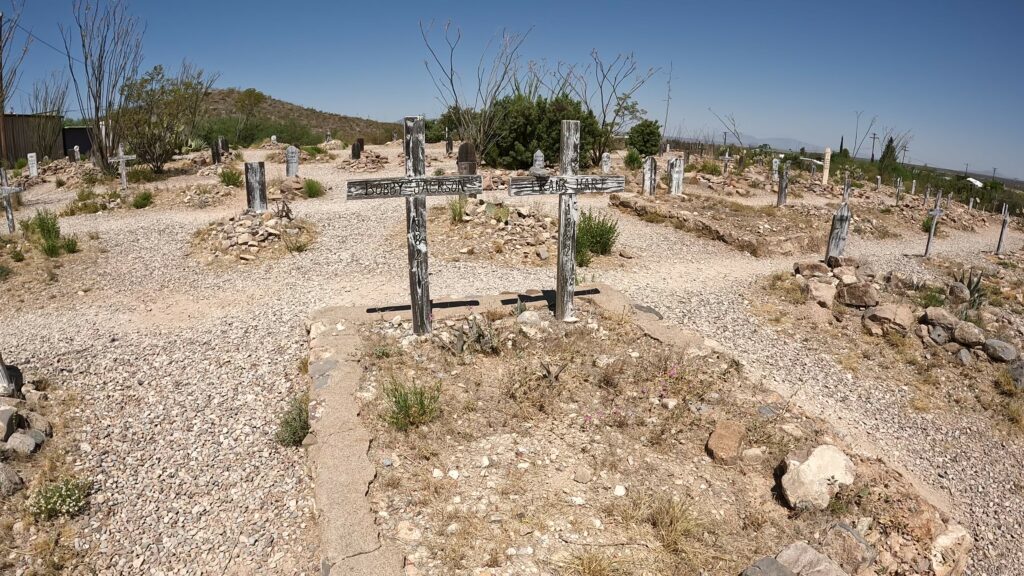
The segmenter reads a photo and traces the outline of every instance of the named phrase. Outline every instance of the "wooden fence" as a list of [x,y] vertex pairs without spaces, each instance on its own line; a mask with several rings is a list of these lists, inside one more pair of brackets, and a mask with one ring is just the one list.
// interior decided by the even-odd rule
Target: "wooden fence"
[[63,116],[37,115],[5,114],[3,118],[4,136],[6,143],[6,157],[2,159],[9,165],[15,164],[18,159],[26,158],[28,153],[35,152],[40,161],[45,157],[52,159],[60,158],[66,156],[63,147]]

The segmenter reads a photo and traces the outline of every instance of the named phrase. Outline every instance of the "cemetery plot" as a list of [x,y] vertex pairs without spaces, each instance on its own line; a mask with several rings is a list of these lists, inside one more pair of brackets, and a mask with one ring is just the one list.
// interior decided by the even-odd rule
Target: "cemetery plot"
[[[921,567],[962,561],[971,538],[917,496],[907,482],[878,462],[844,454],[825,424],[794,411],[786,400],[746,379],[730,356],[702,347],[699,338],[663,327],[648,316],[633,316],[626,301],[577,299],[574,324],[558,323],[547,309],[522,306],[438,319],[431,337],[413,337],[409,321],[383,319],[358,326],[362,344],[361,418],[373,437],[368,456],[376,471],[368,496],[384,540],[398,546],[418,574],[438,574],[489,569],[506,573],[578,573],[586,565],[608,566],[608,573],[688,573],[702,569],[714,574],[735,574],[766,556],[792,565],[794,556],[805,556],[856,574],[862,567],[893,573],[920,571]],[[772,475],[782,461],[781,482]]]
[[1024,364],[1019,353],[1024,345],[1024,276],[1019,270],[1018,258],[997,258],[976,268],[945,259],[926,260],[932,275],[913,277],[897,271],[882,271],[851,257],[839,258],[833,269],[820,262],[797,262],[793,274],[780,273],[765,282],[757,309],[767,319],[805,338],[825,339],[824,347],[836,362],[859,378],[871,378],[879,382],[897,382],[907,387],[906,403],[911,410],[948,416],[967,415],[989,419],[996,429],[1024,428]]
[[291,254],[298,254],[310,249],[317,236],[316,228],[310,221],[292,218],[288,215],[269,211],[259,214],[248,212],[213,222],[195,233],[192,243],[192,254],[206,263],[248,263],[278,258]]
[[15,233],[0,236],[0,279],[5,295],[5,302],[12,305],[27,302],[41,303],[40,292],[66,291],[87,289],[87,287],[59,286],[60,275],[65,267],[84,268],[92,266],[98,261],[101,250],[96,241],[99,237],[93,236],[82,237],[62,232],[58,216],[43,209],[30,218],[18,221]]

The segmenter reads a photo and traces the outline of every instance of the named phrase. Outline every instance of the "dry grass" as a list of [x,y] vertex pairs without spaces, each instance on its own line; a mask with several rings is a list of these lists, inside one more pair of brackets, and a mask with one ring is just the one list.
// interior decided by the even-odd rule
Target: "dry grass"
[[608,555],[599,552],[587,551],[574,556],[560,568],[559,575],[564,576],[628,576],[631,572],[626,569],[620,561]]
[[779,296],[782,301],[792,304],[802,304],[806,299],[802,291],[793,274],[781,271],[772,274],[768,279],[767,284],[768,289]]

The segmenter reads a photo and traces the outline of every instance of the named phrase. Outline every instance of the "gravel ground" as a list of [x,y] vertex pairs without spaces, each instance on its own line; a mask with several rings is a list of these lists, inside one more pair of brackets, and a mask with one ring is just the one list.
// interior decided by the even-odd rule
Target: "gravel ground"
[[[293,203],[295,213],[320,227],[320,238],[304,253],[242,267],[207,267],[187,252],[194,230],[243,208],[242,193],[225,206],[206,210],[132,210],[62,219],[62,227],[76,233],[98,232],[106,252],[93,270],[68,270],[59,282],[86,290],[71,299],[42,302],[16,311],[0,325],[5,360],[51,378],[71,395],[67,427],[74,466],[98,484],[92,508],[75,543],[99,574],[219,573],[312,574],[319,569],[310,482],[301,450],[280,448],[273,440],[276,418],[303,383],[296,364],[307,352],[303,320],[316,308],[331,305],[405,303],[408,294],[405,246],[394,239],[405,223],[401,200],[343,201],[344,174],[332,164],[304,164],[299,172],[333,188],[325,198]],[[1021,443],[1000,438],[984,421],[913,412],[899,383],[853,380],[813,342],[794,342],[753,318],[743,294],[759,276],[790,267],[794,259],[759,260],[721,245],[621,215],[621,246],[639,255],[625,270],[598,272],[594,279],[608,282],[667,317],[724,344],[781,391],[797,391],[796,402],[829,419],[848,436],[876,446],[927,484],[949,494],[958,516],[980,541],[970,573],[996,575],[1023,564],[1024,501],[1006,486],[1021,477]],[[433,297],[554,287],[554,267],[511,269],[483,263],[432,261]],[[923,238],[910,241],[851,243],[850,252],[871,258],[878,268],[922,272],[914,254],[923,249]],[[982,234],[940,240],[936,254],[975,254],[994,245],[994,229]],[[45,191],[47,205],[71,198],[71,192]],[[388,170],[356,177],[400,175],[404,168],[393,160]],[[606,209],[606,199],[586,198],[582,206]],[[268,165],[268,180],[283,175],[283,165]],[[454,171],[453,160],[429,166]],[[263,158],[265,151],[247,151],[247,159]],[[543,199],[555,214],[556,198]]]

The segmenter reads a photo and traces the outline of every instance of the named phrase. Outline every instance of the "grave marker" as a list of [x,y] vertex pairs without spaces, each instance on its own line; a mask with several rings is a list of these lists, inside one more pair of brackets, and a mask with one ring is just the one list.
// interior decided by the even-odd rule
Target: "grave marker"
[[458,149],[457,163],[458,173],[461,175],[477,175],[477,159],[475,147],[469,142],[463,142]]
[[830,148],[826,148],[824,155],[822,175],[822,185],[827,186],[829,182],[829,177],[831,156],[832,152]]
[[29,176],[33,178],[38,177],[38,166],[37,157],[36,153],[27,153],[27,159],[29,171]]
[[271,138],[271,142],[273,145],[277,145],[277,137],[276,135],[272,135]]
[[74,145],[73,150],[74,158],[75,162],[79,162],[81,160],[80,149],[79,145]]
[[683,194],[684,178],[684,168],[683,159],[679,157],[670,160],[668,167],[670,175],[670,194],[673,196],[679,196]]
[[118,156],[110,159],[119,163],[120,186],[122,191],[127,191],[127,183],[126,162],[137,158],[133,155],[125,155],[123,145],[119,143],[118,150]]
[[939,190],[936,197],[934,208],[929,214],[931,217],[931,222],[924,254],[926,258],[930,256],[931,248],[938,222],[943,212],[941,208],[942,192],[943,191]]
[[844,174],[844,180],[843,203],[848,202],[851,192],[851,181],[848,172]]
[[1003,254],[1005,237],[1010,221],[1010,217],[1008,205],[1005,202],[1002,207],[1002,223],[995,253],[997,256]]
[[406,201],[406,213],[410,295],[414,332],[419,335],[431,332],[431,305],[429,287],[426,196],[461,195],[471,192],[478,193],[482,190],[482,177],[473,175],[426,177],[425,148],[425,124],[422,116],[405,118],[405,133],[404,144],[406,176],[397,178],[350,180],[347,184],[347,200],[403,197]]
[[545,160],[543,152],[538,148],[533,157],[533,164],[529,171],[530,176],[547,176],[547,170],[545,164]]
[[879,191],[881,183],[881,177],[882,176],[878,175],[876,177],[876,184],[875,191]]
[[606,152],[601,155],[601,169],[603,174],[610,174],[612,169],[612,164],[611,153]]
[[723,159],[723,176],[728,174],[729,165],[731,160],[728,148],[725,155]]
[[300,153],[298,148],[290,144],[285,153],[286,161],[286,177],[293,177],[298,175],[298,170]]
[[0,196],[3,196],[4,207],[9,233],[12,234],[15,232],[15,223],[13,209],[13,201],[12,196],[23,191],[21,187],[13,187],[9,185],[8,179],[6,171],[0,168]]
[[779,172],[780,164],[780,160],[777,158],[773,158],[772,163],[772,171],[770,181],[774,182],[778,181]]
[[926,192],[924,200],[924,206],[927,207],[928,203],[930,200],[930,185],[926,188]]
[[896,205],[899,206],[903,189],[903,185],[902,178],[897,179],[896,194]]
[[218,145],[222,153],[226,154],[230,152],[229,146],[228,142],[226,138],[221,135],[218,139]]
[[268,207],[267,194],[265,175],[265,167],[263,162],[245,162],[245,169],[246,188],[247,198],[247,209],[252,212],[259,214],[266,212]]
[[912,180],[912,184],[911,195],[916,195],[916,180]]
[[621,176],[578,175],[580,150],[580,122],[575,120],[563,120],[561,126],[561,152],[560,175],[551,177],[510,177],[509,190],[510,196],[521,196],[559,194],[559,239],[557,269],[556,302],[555,318],[562,321],[573,320],[573,299],[575,288],[575,266],[576,240],[579,217],[579,210],[576,195],[587,193],[608,193],[625,191],[625,178]]
[[972,212],[974,204],[976,199],[974,197],[970,197],[972,198],[969,198],[968,212]]
[[210,146],[212,163],[215,165],[219,165],[221,161],[221,157],[219,144],[215,143]]
[[826,264],[834,263],[834,259],[841,257],[843,255],[848,237],[849,226],[852,216],[848,202],[843,202],[839,208],[833,216],[825,258]]
[[361,138],[351,145],[351,154],[350,156],[352,160],[358,160],[361,158],[361,154],[362,148],[360,142]]
[[657,176],[657,163],[654,156],[648,156],[644,161],[643,165],[642,180],[642,192],[647,195],[654,196],[656,192]]
[[776,206],[779,207],[786,205],[788,190],[788,163],[782,167],[782,169],[779,180],[777,202]]

